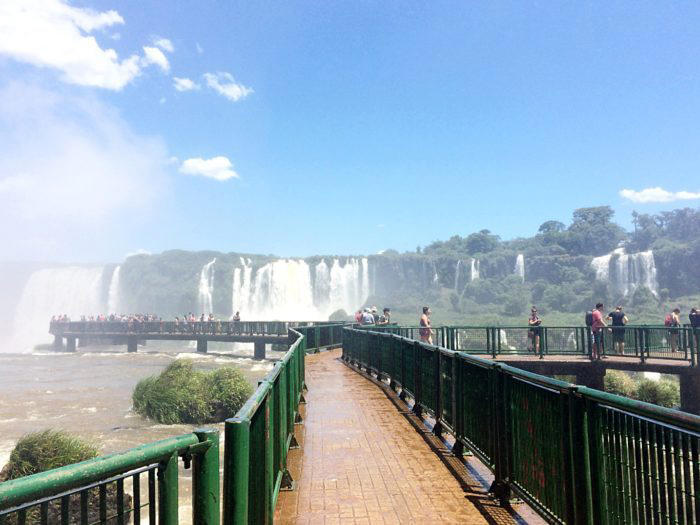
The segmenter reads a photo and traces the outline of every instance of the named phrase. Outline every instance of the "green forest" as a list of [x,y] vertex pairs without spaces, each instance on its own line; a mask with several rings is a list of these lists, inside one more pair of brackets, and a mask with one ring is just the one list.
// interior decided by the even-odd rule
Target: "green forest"
[[[611,306],[623,304],[632,323],[661,323],[665,312],[678,305],[685,314],[689,308],[700,304],[700,209],[684,208],[652,215],[633,212],[633,230],[628,232],[614,221],[614,212],[610,206],[575,209],[569,225],[551,219],[542,223],[534,236],[504,241],[487,229],[464,236],[456,235],[444,241],[436,241],[411,253],[385,252],[385,256],[401,258],[426,258],[435,261],[439,275],[445,275],[440,287],[405,289],[389,297],[372,297],[375,301],[388,300],[394,305],[399,320],[407,322],[414,318],[420,303],[430,303],[436,320],[443,322],[523,322],[532,303],[551,324],[571,323],[580,324],[586,311],[599,301]],[[656,294],[646,286],[638,286],[624,295],[611,283],[596,279],[596,274],[591,265],[594,257],[604,256],[620,248],[629,254],[652,250],[658,284]],[[456,260],[466,261],[477,258],[480,266],[480,278],[461,284],[457,275],[452,277],[453,287],[444,267]],[[514,263],[518,253],[524,256],[524,280],[514,273]]]

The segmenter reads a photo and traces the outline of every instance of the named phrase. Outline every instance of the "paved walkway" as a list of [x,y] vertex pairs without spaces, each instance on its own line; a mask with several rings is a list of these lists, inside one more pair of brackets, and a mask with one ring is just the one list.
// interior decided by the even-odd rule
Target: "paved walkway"
[[421,436],[386,396],[380,388],[339,361],[340,350],[307,356],[306,375],[308,387],[304,424],[296,427],[301,448],[290,452],[289,466],[297,485],[297,490],[280,493],[275,518],[277,523],[471,523],[487,523],[483,516],[468,499],[463,488]]

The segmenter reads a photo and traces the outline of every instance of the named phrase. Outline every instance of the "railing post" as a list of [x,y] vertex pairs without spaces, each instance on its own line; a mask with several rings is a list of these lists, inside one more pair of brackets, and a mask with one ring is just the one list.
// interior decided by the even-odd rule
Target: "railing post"
[[511,455],[511,444],[508,434],[508,412],[510,403],[508,378],[497,363],[491,370],[494,385],[493,408],[492,412],[493,416],[494,434],[496,441],[494,449],[494,480],[489,490],[504,505],[509,503],[511,490],[508,481],[510,476],[509,465],[509,459]]
[[441,436],[442,432],[443,410],[442,380],[442,352],[436,348],[433,350],[435,353],[435,358],[433,359],[435,368],[433,376],[434,378],[435,410],[435,424],[432,432],[437,436]]
[[422,394],[421,390],[421,353],[420,342],[414,341],[412,346],[413,348],[413,355],[414,393],[414,405],[412,409],[413,413],[422,418],[422,412],[420,407],[421,395]]
[[462,408],[462,388],[461,375],[462,365],[459,360],[459,356],[455,353],[452,357],[452,378],[451,401],[453,420],[453,428],[455,440],[452,450],[453,454],[461,460],[464,452],[464,448],[461,439],[463,436]]
[[248,498],[249,494],[249,468],[250,446],[250,421],[246,419],[230,419],[225,421],[224,489],[223,508],[223,518],[224,525],[246,524],[249,520],[248,516],[249,504]]
[[212,429],[198,429],[194,431],[200,442],[209,442],[209,448],[202,454],[195,455],[193,463],[193,486],[192,523],[200,525],[218,525],[220,521],[219,509],[220,505],[219,443],[219,431]]
[[586,507],[587,523],[592,525],[607,523],[607,502],[605,496],[605,475],[601,448],[602,431],[598,403],[584,398],[584,418],[583,422],[584,444],[583,448],[585,467]]
[[176,451],[168,459],[164,460],[159,464],[158,471],[158,524],[174,525],[179,523],[178,518],[178,455]]
[[[548,327],[538,327],[536,330],[538,331],[540,336],[539,347],[539,359],[544,359],[545,348],[547,347],[548,341]],[[535,342],[535,337],[533,337],[533,345]]]

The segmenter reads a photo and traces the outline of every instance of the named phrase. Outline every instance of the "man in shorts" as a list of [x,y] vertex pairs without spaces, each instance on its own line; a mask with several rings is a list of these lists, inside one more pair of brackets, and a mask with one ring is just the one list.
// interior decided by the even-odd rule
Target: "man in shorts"
[[593,336],[592,358],[599,360],[604,350],[603,343],[603,337],[604,333],[603,329],[607,326],[603,318],[602,310],[604,306],[603,303],[597,303],[595,308],[592,312],[592,324],[591,328]]
[[608,314],[607,319],[612,321],[612,326],[613,348],[620,355],[624,355],[625,335],[625,330],[624,326],[628,323],[628,319],[625,314],[621,305],[618,305],[614,311]]

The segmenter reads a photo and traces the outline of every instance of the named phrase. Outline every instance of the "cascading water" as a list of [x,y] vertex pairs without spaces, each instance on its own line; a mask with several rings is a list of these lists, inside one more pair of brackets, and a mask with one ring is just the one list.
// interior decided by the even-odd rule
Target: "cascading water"
[[117,265],[112,274],[108,291],[108,313],[112,314],[116,314],[120,313],[120,274],[121,266]]
[[454,289],[455,293],[458,293],[460,281],[458,280],[460,279],[461,263],[462,262],[459,258],[456,263],[455,274]]
[[630,254],[626,254],[623,248],[618,248],[611,253],[592,259],[591,266],[595,271],[597,279],[609,283],[613,294],[617,296],[625,296],[632,293],[638,288],[643,286],[650,290],[654,295],[658,295],[658,285],[656,275],[656,269],[652,250]]
[[66,314],[73,320],[79,320],[81,315],[87,316],[101,314],[106,306],[102,296],[104,267],[63,267],[38,270],[30,276],[23,290],[15,315],[12,351],[28,351],[38,344],[51,342],[51,337],[48,333],[48,323],[52,316]]
[[258,268],[254,273],[250,261],[241,260],[241,266],[234,269],[233,280],[233,296],[232,313],[239,311],[244,319],[275,320],[310,320],[327,318],[333,312],[341,309],[350,314],[363,305],[370,294],[369,264],[367,259],[349,258],[342,265],[339,259],[333,259],[330,267],[324,258],[312,269],[306,261],[299,259],[282,259],[270,262]]
[[470,281],[473,281],[480,278],[479,267],[480,267],[480,263],[478,259],[471,258],[470,275]]
[[518,254],[516,258],[514,273],[517,275],[524,281],[525,272],[524,263],[524,255],[522,254]]
[[198,293],[199,313],[207,315],[213,312],[213,298],[212,300],[214,285],[214,265],[216,261],[216,257],[213,260],[203,266],[200,275],[200,279],[198,289]]

